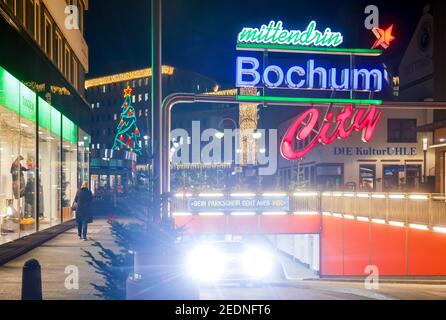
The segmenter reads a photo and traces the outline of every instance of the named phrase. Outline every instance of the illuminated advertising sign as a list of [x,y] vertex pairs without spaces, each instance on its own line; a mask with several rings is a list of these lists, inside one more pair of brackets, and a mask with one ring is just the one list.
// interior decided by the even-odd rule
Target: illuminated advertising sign
[[317,23],[312,20],[304,30],[284,30],[282,21],[270,21],[268,25],[262,25],[261,28],[252,28],[246,27],[238,34],[238,43],[276,44],[302,46],[331,47],[336,47],[342,44],[343,40],[343,35],[339,32],[332,32],[330,28],[326,28],[323,33],[317,29]]
[[[367,109],[362,108],[355,111],[351,105],[347,105],[344,110],[335,117],[332,112],[328,112],[318,133],[311,142],[301,149],[295,149],[295,139],[304,140],[312,134],[319,122],[319,111],[313,107],[300,115],[290,127],[282,140],[281,149],[282,156],[286,159],[291,160],[300,159],[312,150],[318,144],[328,145],[338,138],[341,139],[346,139],[355,131],[363,131],[362,138],[363,142],[369,142],[372,137],[381,116],[382,112],[376,110],[376,106],[372,106]],[[335,130],[331,129],[333,123]]]
[[230,197],[188,198],[188,210],[194,212],[236,212],[234,211],[243,212],[281,212],[290,210],[289,196],[273,196],[269,197],[263,196],[254,196],[250,197]]
[[325,68],[321,66],[313,59],[309,59],[305,65],[299,65],[293,66],[285,70],[281,67],[277,65],[267,65],[261,73],[260,69],[260,63],[258,59],[253,57],[237,57],[236,87],[252,87],[265,86],[271,89],[281,88],[292,89],[310,89],[344,91],[352,90],[357,91],[382,91],[383,85],[383,71],[376,68],[370,70],[365,68],[346,68],[339,70],[336,68]]
[[[312,105],[298,116],[283,138],[280,149],[283,157],[289,160],[301,159],[319,144],[327,145],[338,139],[346,139],[355,131],[362,132],[362,142],[370,142],[382,114],[376,107],[380,100],[370,100],[372,93],[381,92],[388,75],[383,67],[361,65],[362,59],[356,66],[353,56],[379,56],[383,51],[375,49],[381,46],[386,49],[394,38],[392,34],[393,25],[386,30],[376,29],[374,33],[378,39],[372,49],[356,49],[338,48],[343,42],[343,35],[328,28],[322,32],[318,30],[316,21],[311,21],[304,30],[285,30],[282,22],[271,21],[268,25],[263,25],[259,28],[245,28],[238,34],[237,50],[263,52],[264,61],[260,62],[258,58],[245,55],[237,57],[236,68],[236,84],[238,88],[248,87],[271,89],[282,92],[286,89],[293,91],[302,90],[312,90],[312,96],[275,96],[268,92],[268,96],[255,97],[259,100],[268,98],[273,101],[290,101],[294,99],[298,103],[311,98],[322,103],[347,104],[340,113],[335,114],[329,109],[321,120],[320,111]],[[308,54],[315,54],[349,56],[348,64],[340,64],[340,59],[333,60],[317,60]],[[271,61],[269,53],[277,53],[306,54],[297,61],[284,61],[282,56],[276,57],[276,61]],[[316,91],[331,91],[332,98],[326,96],[313,98]],[[367,93],[369,100],[358,99]],[[360,108],[353,107],[355,103],[363,104]],[[240,95],[239,99],[245,101],[248,97]],[[335,96],[338,91],[342,99]],[[307,141],[303,144],[295,141]],[[348,91],[349,97],[345,98]]]

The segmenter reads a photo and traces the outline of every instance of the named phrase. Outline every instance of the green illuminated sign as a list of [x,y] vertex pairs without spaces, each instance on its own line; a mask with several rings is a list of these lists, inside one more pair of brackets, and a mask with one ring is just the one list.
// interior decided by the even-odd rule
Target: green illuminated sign
[[13,76],[4,69],[0,67],[0,105],[18,114],[19,114],[19,109],[20,101],[19,103],[20,95],[20,82]]
[[349,48],[345,48],[309,47],[288,45],[278,44],[261,44],[243,43],[239,43],[236,50],[255,51],[283,52],[292,53],[319,54],[345,55],[360,56],[378,56],[382,55],[383,51],[379,49]]
[[251,102],[268,102],[275,103],[285,102],[308,103],[329,103],[346,104],[369,105],[381,105],[383,100],[363,99],[343,99],[321,98],[295,97],[288,97],[266,96],[242,96],[238,95],[237,98],[238,101]]
[[317,29],[317,24],[315,21],[311,21],[308,25],[305,30],[289,30],[283,29],[283,25],[282,21],[272,21],[267,25],[262,25],[261,28],[252,28],[246,27],[242,29],[238,36],[238,43],[276,44],[286,45],[303,46],[328,47],[336,47],[343,43],[343,35],[339,32],[332,32],[330,28],[326,28],[323,33]]
[[27,119],[33,122],[36,122],[36,94],[30,89],[24,85],[25,84],[20,83],[20,117]]
[[77,127],[71,120],[66,117],[62,115],[62,135],[63,139],[72,143],[77,144]]
[[38,119],[40,127],[48,130],[51,131],[51,110],[52,108],[46,101],[39,97],[38,101],[39,105]]

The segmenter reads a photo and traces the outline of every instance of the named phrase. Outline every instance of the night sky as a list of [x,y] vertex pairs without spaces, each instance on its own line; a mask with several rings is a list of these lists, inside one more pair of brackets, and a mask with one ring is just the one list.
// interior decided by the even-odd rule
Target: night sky
[[[163,21],[163,63],[198,72],[211,77],[224,87],[234,87],[235,49],[237,35],[243,26],[258,27],[272,20],[283,20],[285,29],[304,29],[312,19],[317,21],[319,30],[327,28],[344,33],[344,47],[371,47],[375,39],[372,33],[363,27],[363,21],[366,16],[363,12],[366,5],[375,4],[380,8],[380,25],[385,28],[394,23],[394,34],[397,38],[385,55],[386,62],[390,68],[396,69],[419,20],[426,1],[402,1],[398,0],[376,1],[365,0],[345,1],[332,1],[237,0],[212,1],[208,0],[164,0]],[[150,0],[95,0],[90,2],[90,6],[86,20],[86,36],[90,52],[90,73],[88,78],[146,67],[150,65]]]

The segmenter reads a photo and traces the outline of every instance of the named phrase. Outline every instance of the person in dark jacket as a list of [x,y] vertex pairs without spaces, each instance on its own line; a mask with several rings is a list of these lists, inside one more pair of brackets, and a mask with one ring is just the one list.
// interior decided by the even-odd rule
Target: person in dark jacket
[[84,181],[81,188],[77,193],[74,201],[76,205],[75,204],[76,210],[76,219],[78,227],[78,234],[81,239],[85,241],[87,240],[87,236],[88,224],[93,222],[93,217],[91,205],[92,203],[92,194],[88,187],[88,182]]

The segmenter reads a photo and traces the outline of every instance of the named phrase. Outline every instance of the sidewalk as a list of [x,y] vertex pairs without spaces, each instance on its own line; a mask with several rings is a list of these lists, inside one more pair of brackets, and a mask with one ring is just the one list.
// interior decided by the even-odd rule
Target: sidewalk
[[[91,246],[91,241],[86,242],[79,240],[76,229],[71,229],[66,232],[47,242],[39,247],[16,259],[0,267],[0,300],[14,300],[21,299],[22,268],[25,262],[30,259],[36,259],[40,262],[42,270],[42,276],[43,298],[46,300],[90,300],[101,299],[95,295],[96,292],[90,283],[101,284],[103,283],[101,276],[95,273],[94,269],[88,265],[85,258],[82,249],[90,250],[93,254],[97,254],[97,249]],[[113,250],[116,248],[106,219],[102,218],[97,220],[89,226],[89,239],[101,242],[105,247]],[[68,274],[65,274],[65,268],[70,265],[79,267],[79,290],[67,290],[65,287],[65,280]]]

